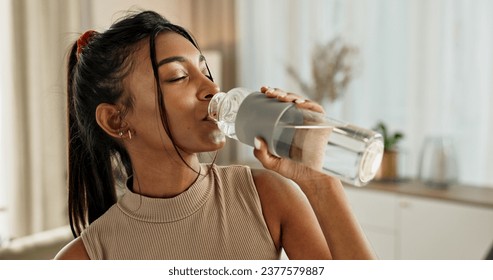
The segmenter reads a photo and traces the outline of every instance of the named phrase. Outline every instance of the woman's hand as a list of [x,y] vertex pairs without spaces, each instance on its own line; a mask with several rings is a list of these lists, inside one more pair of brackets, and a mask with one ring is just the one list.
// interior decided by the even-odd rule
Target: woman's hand
[[[331,130],[330,128],[322,128],[318,129],[297,129],[291,143],[290,156],[291,160],[284,158],[280,158],[269,153],[267,145],[263,139],[256,139],[256,149],[253,153],[262,164],[266,168],[277,172],[285,177],[295,180],[300,179],[307,174],[310,168],[316,170],[321,170],[322,167],[327,143]],[[291,102],[295,103],[297,108],[324,114],[323,108],[318,104],[307,100],[297,95],[291,93],[287,93],[279,89],[275,89],[266,87],[262,87],[260,91],[268,97],[277,99],[281,102]],[[304,125],[310,125],[316,124],[316,120],[304,116]]]
[[276,98],[280,101],[285,102],[292,102],[296,104],[298,108],[306,109],[320,113],[325,114],[325,112],[322,106],[314,102],[312,102],[298,95],[292,93],[288,93],[280,89],[276,88],[270,88],[265,86],[261,88],[261,92],[265,94],[268,97],[272,98]]

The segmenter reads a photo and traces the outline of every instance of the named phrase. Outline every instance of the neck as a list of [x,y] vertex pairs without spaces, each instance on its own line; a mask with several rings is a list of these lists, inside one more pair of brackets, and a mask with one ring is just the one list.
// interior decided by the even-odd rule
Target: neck
[[138,193],[145,196],[159,198],[168,198],[176,196],[187,190],[197,179],[200,173],[204,174],[200,168],[200,164],[196,155],[195,155],[184,158],[188,165],[179,158],[171,160],[162,160],[158,162],[147,159],[132,159],[132,163],[134,168],[133,185],[133,192]]

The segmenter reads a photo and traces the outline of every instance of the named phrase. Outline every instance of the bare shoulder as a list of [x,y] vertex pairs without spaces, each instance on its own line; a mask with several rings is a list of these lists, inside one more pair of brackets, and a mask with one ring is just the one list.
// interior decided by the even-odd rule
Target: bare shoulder
[[280,224],[284,223],[288,218],[292,217],[292,211],[298,211],[300,207],[305,208],[310,207],[306,198],[306,197],[299,187],[291,181],[273,171],[260,169],[252,169],[252,174],[256,187],[266,218],[270,218],[270,220]]
[[252,175],[260,201],[264,218],[276,248],[280,249],[282,245],[281,237],[283,220],[285,219],[286,211],[286,206],[289,200],[287,193],[290,193],[286,189],[290,188],[288,180],[276,173],[269,170],[261,169],[252,169]]
[[81,238],[82,237],[77,237],[72,241],[65,246],[55,257],[56,260],[89,260],[90,258],[85,247]]
[[265,169],[252,169],[252,174],[254,181],[257,186],[257,188],[261,187],[262,188],[275,188],[284,185],[288,185],[289,181],[285,178],[278,174],[272,171]]
[[282,176],[272,171],[263,169],[252,169],[252,175],[257,188],[257,190],[261,199],[274,200],[270,203],[277,203],[277,204],[285,202],[289,203],[294,198],[303,199],[304,195],[297,185],[296,185],[289,180]]
[[283,247],[290,259],[327,259],[331,258],[329,249],[320,226],[313,210],[307,198],[298,185],[278,174],[272,171],[266,170],[252,170],[252,174],[261,202],[265,218],[274,241],[278,247]]

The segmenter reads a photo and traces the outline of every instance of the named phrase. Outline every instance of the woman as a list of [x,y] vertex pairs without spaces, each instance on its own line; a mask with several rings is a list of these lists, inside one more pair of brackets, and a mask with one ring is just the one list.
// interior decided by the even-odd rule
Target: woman
[[[282,248],[290,259],[366,259],[374,257],[367,242],[348,205],[340,181],[290,160],[277,158],[269,153],[265,142],[257,138],[254,154],[266,169],[254,170],[244,166],[220,166],[199,163],[197,153],[220,150],[225,141],[217,141],[218,127],[206,116],[209,99],[220,90],[214,83],[205,60],[193,39],[184,29],[169,22],[157,13],[145,11],[120,20],[104,33],[86,32],[73,46],[69,57],[68,76],[69,170],[69,210],[71,227],[76,238],[57,254],[57,259],[277,259]],[[297,106],[321,112],[320,106],[279,90],[264,87],[260,90],[270,98],[278,98],[280,102],[295,102]],[[122,173],[126,175],[127,192],[117,201],[115,186]]]

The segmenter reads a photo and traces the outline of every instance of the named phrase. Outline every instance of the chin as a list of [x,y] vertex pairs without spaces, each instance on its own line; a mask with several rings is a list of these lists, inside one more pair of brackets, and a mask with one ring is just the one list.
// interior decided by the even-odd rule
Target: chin
[[223,141],[217,144],[219,147],[218,146],[217,150],[221,149],[225,146],[226,140]]
[[224,140],[218,141],[214,141],[211,147],[210,152],[212,152],[217,151],[221,149],[225,146],[226,140],[225,138]]
[[194,153],[206,153],[215,152],[221,149],[225,146],[226,141],[226,137],[210,137],[208,142],[207,143],[203,142],[199,146],[195,146],[195,149],[191,150]]
[[226,140],[226,136],[220,130],[216,129],[217,130],[213,130],[209,135],[209,137],[215,145],[219,146],[218,147],[217,149],[222,148],[225,144]]

